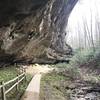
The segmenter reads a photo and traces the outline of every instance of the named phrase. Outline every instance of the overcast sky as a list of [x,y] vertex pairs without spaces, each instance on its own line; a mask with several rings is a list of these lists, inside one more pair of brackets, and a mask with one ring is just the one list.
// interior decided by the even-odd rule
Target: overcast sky
[[[83,23],[84,19],[83,21],[84,18],[87,22],[89,27],[90,27],[91,17],[92,14],[92,24],[95,25],[94,22],[95,24],[95,17],[97,17],[100,22],[100,0],[79,0],[75,7],[74,8],[69,18],[68,25],[66,29],[66,31],[69,31],[69,37],[66,38],[68,39],[66,39],[69,44],[70,44],[71,39],[72,35],[75,39],[76,35],[76,33],[79,27],[82,31],[83,29],[82,30],[83,27],[82,26],[84,22]],[[82,33],[83,32],[79,33],[82,34]],[[95,30],[94,28],[93,30]]]

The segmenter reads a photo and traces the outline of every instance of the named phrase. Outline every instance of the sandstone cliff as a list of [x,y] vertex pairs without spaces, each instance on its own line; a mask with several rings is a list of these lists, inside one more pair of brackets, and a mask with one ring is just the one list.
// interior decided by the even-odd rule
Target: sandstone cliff
[[65,29],[69,15],[77,2],[77,0],[1,0],[0,3],[0,63],[17,62],[39,63],[53,63],[57,61],[58,60],[66,60],[68,57],[72,52],[72,51],[71,47],[67,44],[65,43],[65,39],[66,33],[64,29]]

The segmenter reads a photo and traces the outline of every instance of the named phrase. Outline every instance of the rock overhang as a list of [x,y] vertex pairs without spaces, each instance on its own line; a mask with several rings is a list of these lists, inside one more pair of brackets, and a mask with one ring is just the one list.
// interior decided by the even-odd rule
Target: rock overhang
[[[59,60],[65,60],[72,54],[72,50],[70,46],[69,45],[65,43],[64,39],[66,34],[64,28],[66,27],[68,18],[73,8],[77,2],[77,0],[9,0],[1,0],[0,3],[0,28],[0,59],[4,59],[4,63],[7,61],[9,61],[9,57],[11,58],[10,62],[17,62],[21,61],[35,63],[53,63]],[[5,58],[6,56],[6,60]],[[8,56],[8,60],[7,58]]]

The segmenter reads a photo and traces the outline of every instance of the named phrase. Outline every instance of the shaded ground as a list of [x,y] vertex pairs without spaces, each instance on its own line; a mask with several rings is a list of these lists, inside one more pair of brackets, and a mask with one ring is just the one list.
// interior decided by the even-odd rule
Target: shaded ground
[[66,66],[66,68],[58,68],[54,71],[53,72],[48,74],[42,78],[41,85],[41,91],[40,100],[100,100],[100,74],[96,74],[100,72],[98,72],[95,70],[89,67],[70,67]]

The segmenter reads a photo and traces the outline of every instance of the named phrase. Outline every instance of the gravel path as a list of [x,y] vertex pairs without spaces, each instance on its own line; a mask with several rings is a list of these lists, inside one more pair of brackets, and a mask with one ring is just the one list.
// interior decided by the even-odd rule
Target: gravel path
[[36,74],[31,81],[28,87],[27,88],[25,93],[23,97],[22,96],[22,100],[39,100],[39,96],[40,88],[40,84],[41,74]]
[[43,66],[45,65],[43,65],[41,66],[37,64],[38,65],[32,66],[32,65],[28,67],[27,71],[26,72],[31,74],[34,75],[26,90],[21,100],[39,100],[40,86],[40,82],[42,74],[47,73],[50,71],[54,70],[53,69],[48,67],[48,65]]

